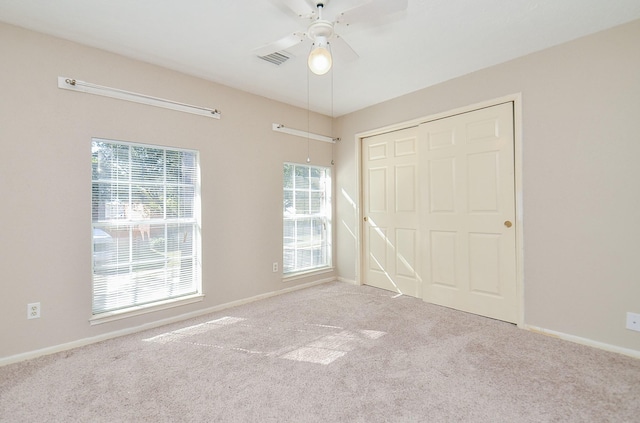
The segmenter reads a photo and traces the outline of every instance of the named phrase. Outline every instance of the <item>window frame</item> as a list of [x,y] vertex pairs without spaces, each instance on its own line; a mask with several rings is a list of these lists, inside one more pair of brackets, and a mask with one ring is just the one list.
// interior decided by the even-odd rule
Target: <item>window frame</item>
[[[148,144],[93,137],[91,141],[92,172],[91,179],[92,192],[91,243],[91,324],[97,324],[196,302],[203,300],[202,285],[201,240],[200,156],[197,150],[153,144]],[[98,308],[98,304],[96,254],[96,229],[116,231],[124,227],[129,234],[122,239],[130,245],[136,240],[134,232],[139,231],[143,241],[145,240],[140,228],[141,222],[127,213],[126,218],[117,210],[115,218],[110,214],[108,203],[97,191],[102,185],[108,190],[125,186],[129,196],[127,205],[129,210],[136,209],[132,199],[132,193],[136,188],[154,186],[163,187],[160,199],[163,209],[161,217],[145,218],[144,222],[147,226],[164,229],[162,249],[166,263],[164,269],[149,277],[153,282],[148,285],[139,285],[137,281],[132,284],[135,290],[164,283],[171,283],[169,273],[177,270],[169,270],[171,258],[167,231],[173,227],[181,228],[192,238],[186,247],[191,254],[183,256],[181,246],[178,269],[182,268],[184,257],[188,260],[187,292],[171,295],[165,295],[155,299],[138,303],[134,302],[123,306]],[[112,144],[115,148],[128,147],[128,180],[109,177],[105,178],[95,177],[94,168],[98,143]],[[136,180],[133,175],[135,163],[131,153],[132,149],[145,149],[161,151],[163,155],[162,182],[146,180],[143,176]],[[182,157],[181,153],[188,153],[193,161],[187,168],[192,179],[189,183],[177,179],[171,182],[167,172],[168,153]],[[99,276],[108,280],[101,285],[102,289],[110,283],[109,278],[113,280],[133,279],[142,272],[133,269],[139,263],[133,259],[134,249],[129,247],[128,272],[120,272],[120,267],[116,270],[115,275]],[[174,216],[168,216],[170,192],[173,188],[180,192],[180,188],[189,188],[189,194],[185,209],[180,205]],[[120,198],[118,193],[115,197],[118,203],[115,207],[119,207]],[[120,258],[115,259],[116,266],[120,266]],[[151,236],[147,233],[147,241],[152,242]],[[100,209],[100,203],[104,203],[104,210]],[[184,166],[181,162],[180,172]]]
[[[285,280],[312,273],[322,273],[333,269],[333,231],[332,218],[333,212],[332,183],[332,167],[291,162],[284,162],[283,167],[283,221],[282,240],[283,244],[282,253],[282,273]],[[313,189],[311,181],[307,181],[306,188],[296,188],[295,175],[291,187],[287,187],[286,172],[286,166],[292,166],[292,175],[296,174],[296,168],[307,168],[309,173],[313,168],[323,173],[320,182],[322,189]],[[296,196],[296,191],[308,191],[307,213],[298,213],[295,208]],[[296,233],[298,227],[297,223],[304,220],[309,221],[311,230],[306,233],[312,238],[310,242],[300,241]],[[314,265],[315,254],[318,250],[318,242],[314,243],[314,229],[319,228],[313,223],[319,220],[323,223],[319,231],[321,233],[320,252],[323,258],[320,264]],[[311,266],[298,266],[297,252],[305,250],[310,250]],[[320,209],[319,213],[313,213],[311,204],[315,194],[322,193]],[[288,266],[287,251],[294,251],[293,267]],[[294,220],[294,234],[287,234],[288,227],[287,223]],[[291,196],[287,196],[287,192],[292,192]]]

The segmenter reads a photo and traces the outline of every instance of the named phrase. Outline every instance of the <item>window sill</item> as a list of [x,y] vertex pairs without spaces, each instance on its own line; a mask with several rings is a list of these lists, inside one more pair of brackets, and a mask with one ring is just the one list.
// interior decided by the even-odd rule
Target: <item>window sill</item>
[[334,272],[336,268],[332,267],[328,267],[324,268],[314,269],[311,270],[300,272],[288,274],[285,276],[283,276],[283,282],[288,282],[293,281],[304,278],[310,276],[317,275]]
[[173,299],[166,300],[144,305],[137,306],[115,311],[97,314],[91,317],[89,321],[91,325],[96,325],[110,322],[158,311],[203,301],[204,295],[200,293]]

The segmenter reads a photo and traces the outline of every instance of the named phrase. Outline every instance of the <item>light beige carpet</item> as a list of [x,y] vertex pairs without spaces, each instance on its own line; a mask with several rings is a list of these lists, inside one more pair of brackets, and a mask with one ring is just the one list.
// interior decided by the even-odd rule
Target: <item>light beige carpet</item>
[[439,307],[374,288],[330,283],[160,328],[0,368],[0,421],[5,422],[634,422],[640,421],[640,360],[595,349],[520,330],[513,325]]

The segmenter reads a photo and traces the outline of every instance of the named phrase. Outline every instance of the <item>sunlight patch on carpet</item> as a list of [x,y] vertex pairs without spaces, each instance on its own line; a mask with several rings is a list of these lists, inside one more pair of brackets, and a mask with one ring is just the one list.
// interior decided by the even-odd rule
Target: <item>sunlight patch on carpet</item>
[[162,343],[173,342],[177,342],[188,336],[210,332],[212,330],[219,328],[223,326],[241,322],[245,320],[244,318],[225,317],[200,324],[190,326],[155,336],[155,337],[144,339],[144,341]]
[[386,334],[386,332],[371,330],[360,330],[359,332],[366,337],[370,339],[378,339]]
[[325,336],[321,338],[316,341],[309,344],[310,347],[319,348],[324,348],[343,351],[351,351],[356,347],[355,343],[357,335],[355,333],[348,331],[342,331],[342,332],[335,334]]
[[339,358],[347,354],[347,352],[318,348],[303,347],[285,354],[281,358],[303,362],[317,363],[320,364],[327,365]]
[[227,316],[199,324],[189,326],[144,339],[142,341],[160,344],[179,343],[200,347],[208,347],[220,350],[234,351],[258,356],[271,357],[302,362],[327,365],[360,347],[366,346],[385,335],[386,332],[371,330],[350,330],[337,326],[307,323],[299,325],[266,325],[260,321],[250,321],[244,318]]

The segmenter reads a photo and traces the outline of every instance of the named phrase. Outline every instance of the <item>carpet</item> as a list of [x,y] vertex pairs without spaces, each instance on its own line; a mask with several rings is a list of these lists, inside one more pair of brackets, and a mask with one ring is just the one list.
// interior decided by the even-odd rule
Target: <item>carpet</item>
[[514,325],[425,303],[421,300],[370,287],[333,282],[232,308],[190,320],[11,365],[0,367],[0,422],[640,422],[640,360],[518,329]]

